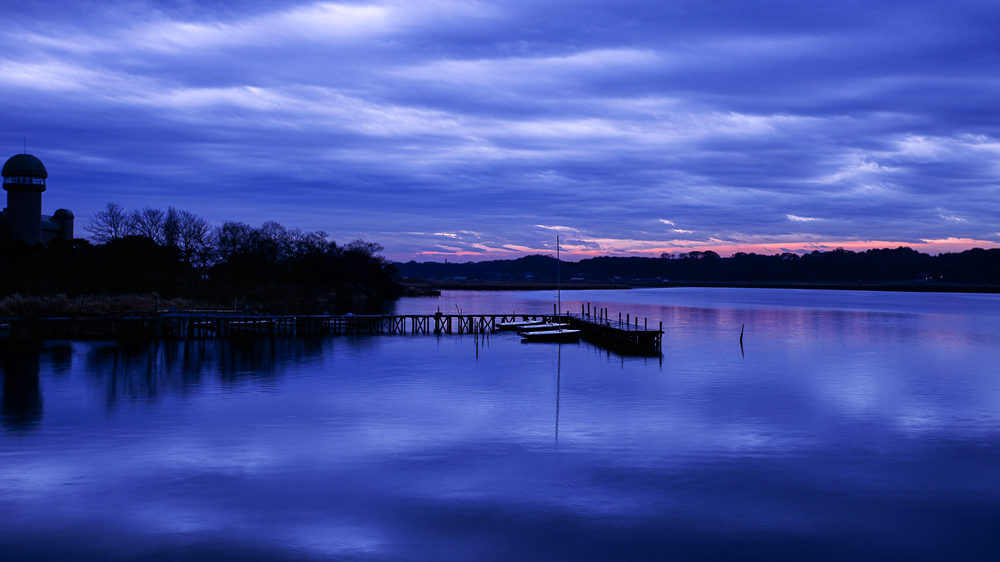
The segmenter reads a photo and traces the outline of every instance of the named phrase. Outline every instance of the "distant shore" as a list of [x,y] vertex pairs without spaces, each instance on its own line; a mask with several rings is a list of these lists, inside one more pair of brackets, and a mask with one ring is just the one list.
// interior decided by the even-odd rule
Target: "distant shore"
[[821,282],[811,283],[797,282],[674,282],[651,285],[633,285],[633,287],[714,287],[737,288],[762,288],[828,290],[878,291],[901,292],[931,292],[954,293],[1000,293],[1000,285],[935,283],[929,282],[891,283],[843,283]]
[[437,294],[442,290],[499,291],[555,290],[559,288],[566,290],[618,290],[638,288],[670,288],[693,287],[798,289],[909,292],[980,293],[1000,293],[1000,284],[969,284],[930,282],[882,283],[784,282],[703,282],[694,281],[672,282],[638,280],[630,282],[587,282],[569,281],[558,284],[546,281],[446,280],[431,280],[405,279],[401,281],[407,296],[427,296]]
[[404,288],[404,296],[423,296],[432,295],[434,291],[447,290],[492,291],[509,291],[554,290],[558,288],[569,290],[616,290],[631,289],[632,285],[620,283],[591,283],[567,282],[560,284],[552,282],[512,281],[466,280],[426,280],[404,279],[399,282]]

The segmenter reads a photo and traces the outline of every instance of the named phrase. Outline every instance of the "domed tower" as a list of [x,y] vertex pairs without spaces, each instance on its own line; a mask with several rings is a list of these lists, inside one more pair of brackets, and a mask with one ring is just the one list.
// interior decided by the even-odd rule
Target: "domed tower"
[[39,159],[29,154],[18,154],[7,160],[2,169],[3,188],[7,193],[6,225],[9,235],[14,239],[33,244],[41,242],[41,195],[46,189],[47,170]]
[[51,221],[56,225],[58,234],[57,239],[64,241],[69,241],[73,239],[74,221],[74,215],[69,209],[57,209],[53,215]]

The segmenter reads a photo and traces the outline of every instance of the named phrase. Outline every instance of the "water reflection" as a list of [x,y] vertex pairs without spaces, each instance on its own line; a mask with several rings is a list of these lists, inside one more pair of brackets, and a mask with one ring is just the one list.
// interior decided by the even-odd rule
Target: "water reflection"
[[555,441],[558,445],[559,433],[559,414],[560,398],[561,376],[562,352],[562,344],[558,344],[558,351],[557,368],[556,391],[555,429]]
[[[523,346],[514,335],[493,334],[488,344],[474,335],[376,337],[242,341],[156,342],[134,347],[85,342],[51,345],[17,363],[4,354],[5,402],[8,372],[34,373],[33,386],[13,389],[15,418],[37,396],[33,431],[0,431],[0,552],[13,559],[356,559],[362,560],[713,559],[996,559],[1000,546],[995,530],[1000,524],[1000,405],[995,366],[1000,360],[999,314],[924,312],[918,298],[911,312],[857,308],[735,306],[739,293],[725,302],[655,302],[642,294],[608,307],[642,315],[669,314],[664,362],[617,356],[587,344]],[[522,309],[524,294],[495,295],[491,309]],[[742,322],[746,357],[738,349]]]
[[42,418],[42,397],[39,385],[40,359],[38,350],[3,344],[0,348],[0,374],[3,378],[3,393],[0,399],[0,420],[5,428],[16,430],[26,430],[37,426]]
[[217,384],[223,387],[237,387],[249,384],[272,385],[279,376],[281,364],[308,362],[324,351],[324,341],[319,338],[261,338],[172,341],[157,340],[138,344],[97,343],[79,344],[83,349],[83,368],[95,382],[105,386],[108,406],[112,406],[120,400],[135,401],[155,401],[165,393],[186,394],[198,391],[205,383]]

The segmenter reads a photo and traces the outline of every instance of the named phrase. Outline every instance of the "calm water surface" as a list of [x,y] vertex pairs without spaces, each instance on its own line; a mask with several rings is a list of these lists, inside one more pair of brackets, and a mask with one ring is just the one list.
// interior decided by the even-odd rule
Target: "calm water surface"
[[[515,336],[399,336],[255,341],[157,342],[130,348],[108,343],[51,341],[38,349],[2,348],[3,388],[0,434],[0,558],[7,560],[297,560],[876,559],[994,560],[1000,557],[1000,305],[998,296],[731,289],[660,289],[604,292],[562,292],[562,308],[577,312],[586,303],[664,324],[664,358],[623,358],[584,343],[523,345]],[[395,312],[551,312],[555,292],[445,293],[439,298],[410,298],[395,304]],[[744,354],[738,342],[744,324]]]

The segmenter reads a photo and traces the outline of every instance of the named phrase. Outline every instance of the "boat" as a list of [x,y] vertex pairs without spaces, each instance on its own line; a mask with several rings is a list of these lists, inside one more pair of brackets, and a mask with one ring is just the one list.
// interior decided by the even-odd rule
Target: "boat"
[[521,334],[523,343],[549,342],[550,343],[569,343],[578,342],[580,335],[580,330],[572,329],[559,329],[557,330],[551,330],[531,332],[525,332]]
[[562,323],[541,323],[522,327],[517,331],[522,334],[529,332],[558,330],[561,329],[568,328],[570,324]]
[[[580,330],[576,329],[568,329],[568,324],[554,323],[549,323],[542,326],[537,325],[527,329],[521,329],[519,332],[522,338],[522,343],[548,342],[561,343],[569,343],[578,342],[580,335]],[[562,318],[561,305],[561,283],[558,265],[557,266],[557,297],[556,318]],[[556,246],[557,250],[557,263],[561,261],[559,257],[559,238],[557,234]]]
[[503,322],[497,324],[497,329],[503,331],[509,331],[520,330],[523,328],[545,324],[545,322],[541,320],[534,320],[530,321],[525,321]]

